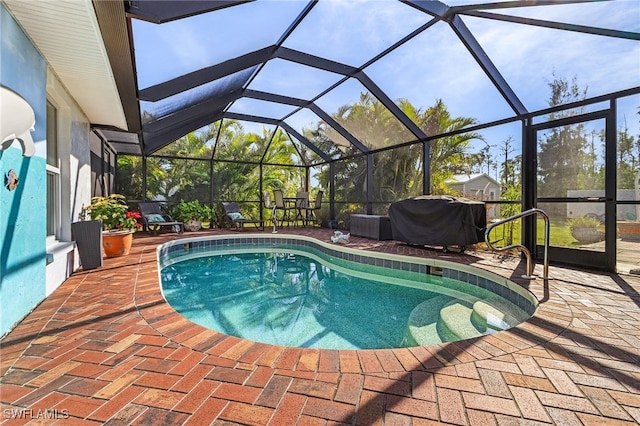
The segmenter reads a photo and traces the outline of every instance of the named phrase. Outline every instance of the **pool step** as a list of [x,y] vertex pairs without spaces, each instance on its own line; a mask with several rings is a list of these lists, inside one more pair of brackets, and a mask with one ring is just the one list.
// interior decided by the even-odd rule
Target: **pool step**
[[486,301],[478,300],[457,300],[449,296],[441,295],[420,304],[411,312],[408,323],[408,340],[417,345],[429,345],[469,338],[491,333],[509,328],[521,322],[527,318],[517,318],[502,311],[508,310],[499,299]]
[[408,324],[408,339],[412,344],[419,345],[431,345],[441,343],[445,341],[440,336],[437,330],[437,326],[440,316],[440,311],[445,305],[453,300],[450,296],[440,295],[421,303],[413,309],[409,317]]
[[503,312],[508,308],[502,308],[499,300],[491,300],[489,304],[483,301],[478,301],[474,303],[471,318],[471,322],[479,329],[484,329],[486,335],[486,330],[491,331],[497,331],[509,328],[523,321],[525,318],[517,319],[510,315]]
[[454,341],[477,336],[484,334],[487,328],[479,328],[472,322],[473,308],[471,304],[457,300],[450,302],[440,310],[437,326],[438,331],[444,341]]

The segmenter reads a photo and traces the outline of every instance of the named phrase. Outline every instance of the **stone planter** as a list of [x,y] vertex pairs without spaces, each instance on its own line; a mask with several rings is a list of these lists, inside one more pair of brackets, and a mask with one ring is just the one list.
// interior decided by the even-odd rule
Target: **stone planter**
[[102,244],[105,257],[116,257],[126,255],[128,255],[132,245],[134,231],[130,231],[104,231],[102,234],[103,243]]
[[619,237],[623,240],[636,241],[640,241],[640,221],[618,221],[617,224]]
[[197,231],[201,229],[202,227],[202,222],[198,220],[190,220],[185,222],[184,223],[184,228],[189,231]]
[[571,230],[571,236],[579,242],[585,244],[589,244],[598,242],[604,240],[604,234],[593,227],[572,227]]

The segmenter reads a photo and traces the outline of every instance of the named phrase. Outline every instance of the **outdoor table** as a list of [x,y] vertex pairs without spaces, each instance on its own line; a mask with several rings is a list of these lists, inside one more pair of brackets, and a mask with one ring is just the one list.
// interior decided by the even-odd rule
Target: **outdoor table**
[[297,226],[297,221],[301,220],[304,226],[306,222],[306,218],[303,212],[309,204],[308,194],[307,196],[289,197],[285,197],[284,201],[287,206],[296,208],[297,212],[293,220],[295,226]]

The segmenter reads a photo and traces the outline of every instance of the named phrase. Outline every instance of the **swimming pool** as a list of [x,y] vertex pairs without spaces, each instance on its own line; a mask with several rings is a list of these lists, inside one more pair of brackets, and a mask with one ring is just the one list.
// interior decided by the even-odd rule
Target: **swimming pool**
[[438,260],[383,254],[334,245],[306,237],[255,234],[246,236],[200,237],[173,241],[158,248],[162,292],[168,303],[179,313],[191,321],[216,331],[255,341],[283,346],[308,347],[327,349],[374,349],[426,345],[469,338],[511,327],[530,317],[536,309],[536,300],[528,291],[502,277],[469,266]]

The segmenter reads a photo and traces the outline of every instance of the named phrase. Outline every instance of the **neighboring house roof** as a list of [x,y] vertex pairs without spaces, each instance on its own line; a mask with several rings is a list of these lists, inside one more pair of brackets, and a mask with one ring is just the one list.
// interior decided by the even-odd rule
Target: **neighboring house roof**
[[455,184],[466,184],[474,181],[480,178],[485,178],[493,183],[498,186],[500,186],[500,183],[488,175],[484,173],[477,173],[475,174],[471,174],[453,175],[452,178],[448,179],[446,183]]

